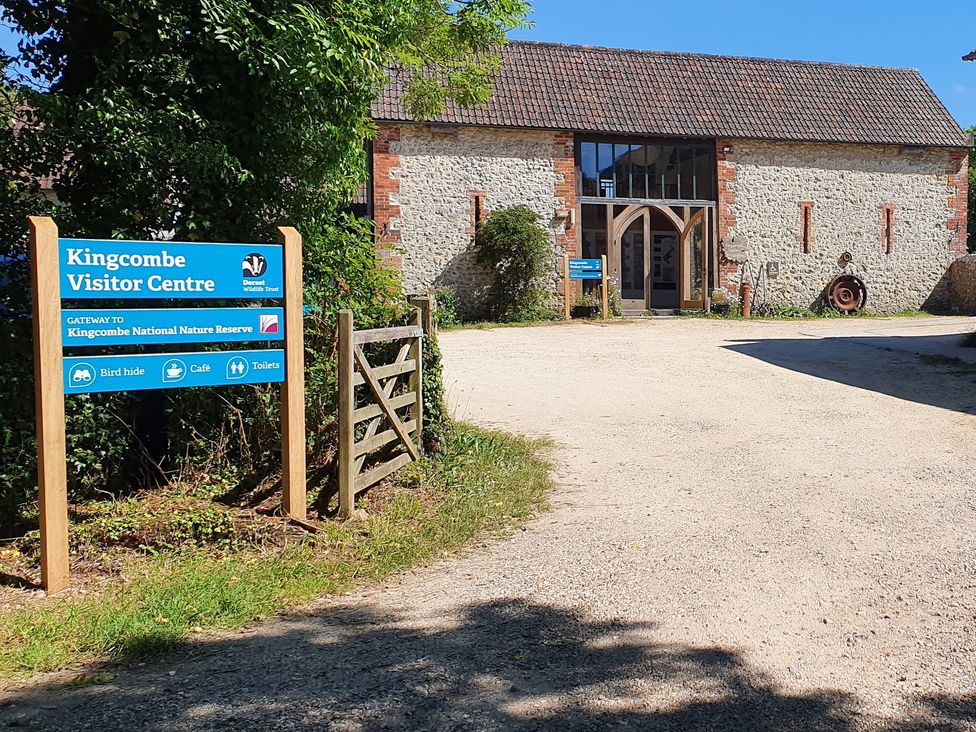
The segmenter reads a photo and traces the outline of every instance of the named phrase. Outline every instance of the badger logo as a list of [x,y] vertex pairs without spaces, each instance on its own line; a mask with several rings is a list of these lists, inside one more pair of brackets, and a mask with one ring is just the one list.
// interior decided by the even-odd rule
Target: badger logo
[[242,263],[242,271],[244,277],[255,278],[262,276],[267,270],[267,261],[263,255],[256,253],[251,253],[246,256]]

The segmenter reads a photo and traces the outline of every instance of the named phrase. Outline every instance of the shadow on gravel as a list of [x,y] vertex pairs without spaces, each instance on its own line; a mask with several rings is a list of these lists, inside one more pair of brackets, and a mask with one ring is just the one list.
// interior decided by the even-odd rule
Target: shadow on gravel
[[[976,365],[937,355],[940,350],[950,351],[938,345],[939,339],[945,339],[945,347],[956,344],[961,335],[945,336],[877,336],[849,338],[770,339],[729,344],[723,348],[784,368],[859,388],[882,393],[902,399],[970,414],[976,414]],[[924,364],[929,368],[918,368]]]
[[[78,689],[67,682],[7,695],[0,710],[0,724],[29,729],[168,730],[204,729],[479,730],[601,730],[606,728],[644,730],[862,730],[877,726],[853,698],[841,693],[804,694],[786,690],[731,651],[715,648],[692,648],[655,643],[653,625],[590,622],[571,612],[519,602],[497,602],[471,606],[434,629],[422,631],[405,627],[403,618],[370,611],[333,608],[270,625],[263,632],[190,644],[169,662],[119,670],[111,684]],[[975,699],[926,698],[918,700],[919,720],[882,726],[894,732],[969,729],[976,716]]]

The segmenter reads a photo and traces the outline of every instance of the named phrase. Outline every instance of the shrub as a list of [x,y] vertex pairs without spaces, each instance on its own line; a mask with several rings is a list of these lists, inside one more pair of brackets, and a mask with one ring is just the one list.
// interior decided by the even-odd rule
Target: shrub
[[490,318],[500,322],[521,322],[552,318],[553,312],[548,303],[550,294],[543,278],[551,271],[554,251],[551,235],[540,224],[540,217],[526,207],[521,205],[492,212],[484,221],[476,234],[475,249],[478,262],[487,266],[494,277],[487,293],[486,302]]
[[573,307],[598,308],[602,306],[602,300],[598,291],[587,291],[578,293],[573,303]]
[[436,306],[434,315],[436,326],[441,327],[457,325],[460,321],[459,308],[460,304],[456,292],[452,289],[447,287],[443,287],[436,290],[431,293],[434,299]]
[[622,302],[621,293],[618,281],[615,277],[608,277],[607,281],[608,291],[608,307],[612,316],[619,317],[622,315]]

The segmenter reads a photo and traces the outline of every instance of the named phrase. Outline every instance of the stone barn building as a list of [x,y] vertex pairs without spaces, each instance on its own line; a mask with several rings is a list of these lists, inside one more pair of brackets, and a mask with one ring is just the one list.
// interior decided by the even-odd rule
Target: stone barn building
[[619,284],[625,311],[707,309],[712,291],[721,287],[735,293],[743,277],[753,280],[769,303],[809,307],[817,302],[828,282],[843,271],[858,275],[867,284],[869,308],[882,311],[945,306],[945,273],[952,260],[966,253],[967,143],[963,132],[917,70],[519,42],[505,46],[493,94],[485,106],[467,109],[450,106],[436,118],[418,124],[401,104],[405,79],[394,74],[373,107],[379,134],[372,144],[368,211],[375,221],[379,245],[402,267],[405,284],[412,292],[449,285],[469,309],[476,310],[487,276],[473,259],[472,242],[479,220],[491,210],[522,203],[537,212],[553,234],[553,288],[557,298],[562,278],[558,257],[608,257],[610,274]]

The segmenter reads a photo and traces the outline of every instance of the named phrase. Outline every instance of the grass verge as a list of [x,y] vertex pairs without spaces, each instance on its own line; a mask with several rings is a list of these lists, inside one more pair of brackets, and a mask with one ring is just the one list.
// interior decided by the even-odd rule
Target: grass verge
[[380,580],[397,571],[461,547],[476,536],[508,530],[544,509],[551,483],[546,443],[460,424],[453,428],[444,452],[435,460],[424,460],[403,471],[395,485],[365,497],[366,518],[343,523],[326,522],[324,532],[268,551],[253,549],[215,554],[197,550],[132,557],[121,570],[127,580],[90,595],[65,599],[52,598],[40,606],[19,608],[0,617],[0,678],[19,678],[93,661],[128,661],[164,652],[191,634],[213,629],[233,629],[322,595],[343,592],[360,583]]

